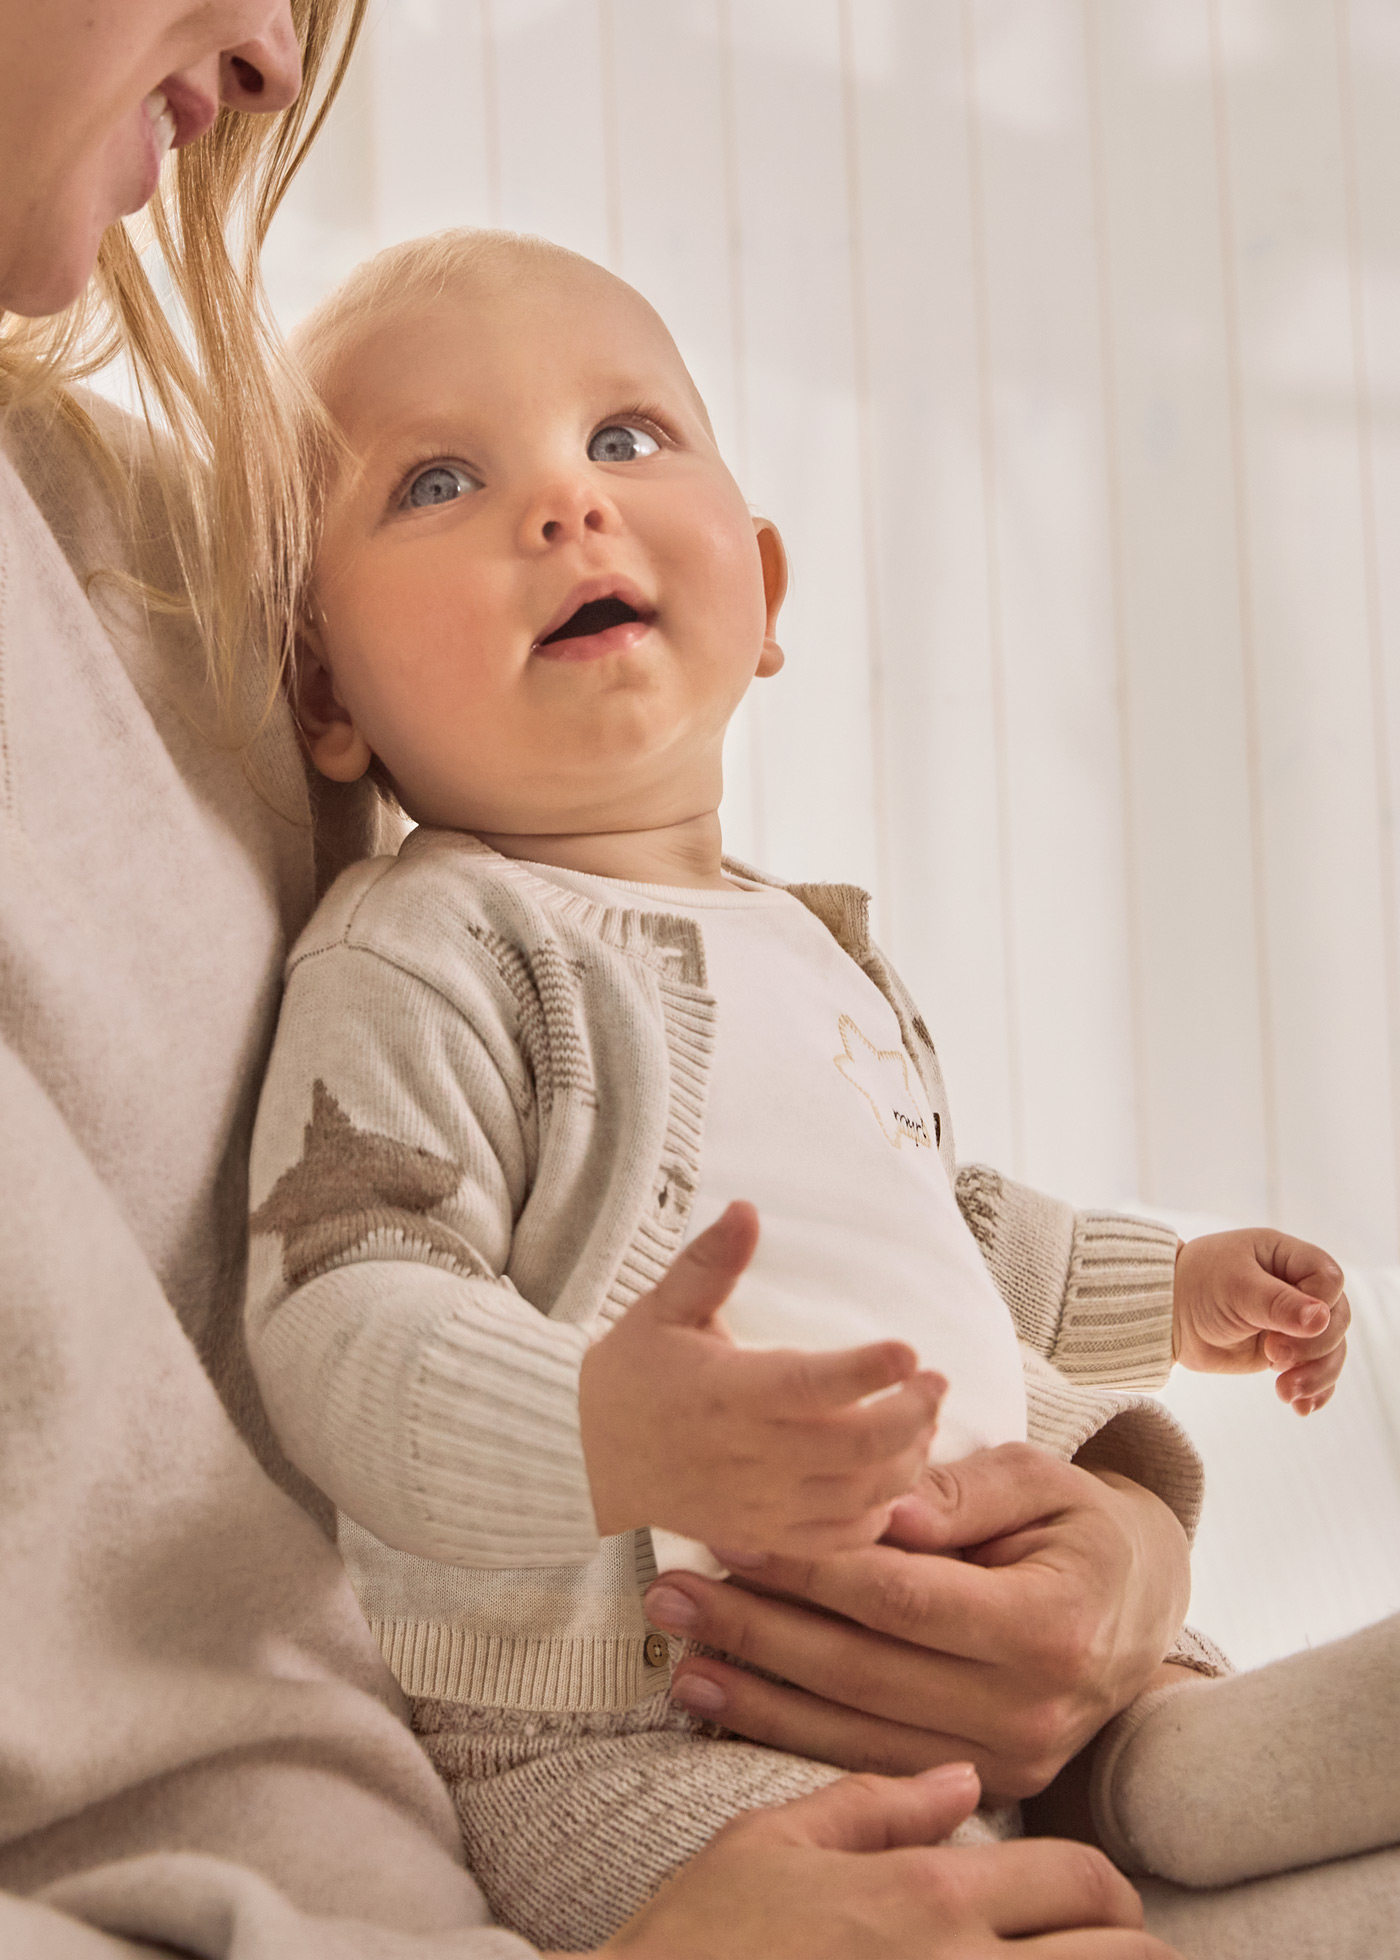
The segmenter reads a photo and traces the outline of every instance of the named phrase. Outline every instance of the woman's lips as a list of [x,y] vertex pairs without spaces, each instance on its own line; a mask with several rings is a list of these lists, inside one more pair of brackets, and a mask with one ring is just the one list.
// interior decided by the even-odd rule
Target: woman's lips
[[177,131],[176,120],[163,90],[157,89],[149,92],[136,113],[136,155],[132,174],[128,179],[117,215],[130,215],[144,207],[156,192],[164,160],[174,143]]
[[533,650],[536,657],[561,662],[585,662],[628,650],[640,642],[651,629],[652,620],[643,618],[619,622],[594,633],[536,645]]
[[165,79],[147,100],[161,97],[173,124],[172,146],[179,149],[194,141],[212,127],[218,116],[219,104],[217,99],[195,86],[184,75],[172,74]]
[[217,117],[218,103],[174,75],[144,97],[137,115],[139,159],[134,184],[121,215],[130,215],[145,206],[156,192],[165,158],[171,150],[181,148],[205,132]]

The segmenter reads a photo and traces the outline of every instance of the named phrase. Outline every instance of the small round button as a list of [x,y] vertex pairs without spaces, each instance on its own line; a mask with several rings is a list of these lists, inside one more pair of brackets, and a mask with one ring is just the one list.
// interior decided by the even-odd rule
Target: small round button
[[662,1634],[653,1632],[647,1636],[644,1645],[645,1662],[651,1667],[658,1668],[667,1665],[670,1657],[668,1640]]

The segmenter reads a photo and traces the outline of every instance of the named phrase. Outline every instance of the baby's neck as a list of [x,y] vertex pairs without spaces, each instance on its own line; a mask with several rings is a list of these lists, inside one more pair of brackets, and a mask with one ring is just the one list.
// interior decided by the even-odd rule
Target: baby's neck
[[712,812],[671,825],[648,830],[573,834],[557,836],[481,834],[482,841],[506,856],[634,883],[705,889],[728,889],[721,867],[722,845],[718,815]]

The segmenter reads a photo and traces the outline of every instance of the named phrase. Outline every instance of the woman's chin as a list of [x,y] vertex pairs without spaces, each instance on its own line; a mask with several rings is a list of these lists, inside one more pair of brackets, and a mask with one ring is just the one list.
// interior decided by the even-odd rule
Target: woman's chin
[[[86,179],[72,182],[67,198],[47,200],[46,222],[41,235],[26,234],[11,244],[7,262],[0,258],[0,306],[24,317],[39,319],[61,313],[81,296],[93,276],[103,235],[110,225],[140,210],[148,202],[158,180],[158,159],[152,173],[149,147],[125,141],[89,164]],[[0,251],[6,242],[0,232]]]
[[104,189],[113,220],[133,216],[150,202],[159,184],[161,169],[168,147],[142,106],[137,108],[112,135],[103,157]]
[[102,230],[94,229],[86,235],[76,226],[72,238],[47,236],[31,250],[15,254],[7,265],[0,262],[0,308],[30,319],[43,319],[61,313],[81,296],[94,272]]

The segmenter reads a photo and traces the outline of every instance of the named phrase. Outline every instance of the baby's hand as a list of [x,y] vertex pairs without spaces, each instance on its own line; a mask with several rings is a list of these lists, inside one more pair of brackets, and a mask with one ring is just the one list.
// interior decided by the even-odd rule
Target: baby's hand
[[1174,1353],[1186,1368],[1204,1372],[1249,1372],[1271,1367],[1281,1371],[1276,1384],[1277,1394],[1303,1416],[1329,1401],[1345,1360],[1350,1309],[1343,1290],[1344,1275],[1335,1262],[1319,1248],[1266,1228],[1218,1233],[1187,1241],[1178,1251],[1174,1290]]
[[[685,1250],[656,1289],[641,1299],[584,1357],[580,1381],[580,1423],[598,1530],[606,1536],[650,1524],[699,1540],[721,1553],[819,1555],[863,1547],[880,1539],[894,1501],[912,1487],[925,1465],[946,1381],[919,1369],[914,1351],[896,1340],[834,1353],[740,1350],[715,1318],[757,1245],[758,1221],[753,1206],[735,1203]],[[884,1388],[896,1390],[868,1405],[863,1399]]]

